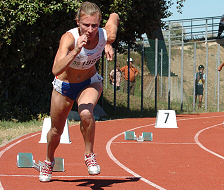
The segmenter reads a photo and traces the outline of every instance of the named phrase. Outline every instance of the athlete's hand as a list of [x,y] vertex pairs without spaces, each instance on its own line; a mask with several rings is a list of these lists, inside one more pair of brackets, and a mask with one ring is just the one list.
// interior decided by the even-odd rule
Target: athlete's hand
[[105,55],[108,61],[113,61],[114,52],[113,48],[111,44],[106,44],[105,47]]
[[85,34],[81,35],[77,40],[76,47],[75,48],[78,53],[81,51],[82,47],[86,45],[87,43],[88,38],[87,37]]

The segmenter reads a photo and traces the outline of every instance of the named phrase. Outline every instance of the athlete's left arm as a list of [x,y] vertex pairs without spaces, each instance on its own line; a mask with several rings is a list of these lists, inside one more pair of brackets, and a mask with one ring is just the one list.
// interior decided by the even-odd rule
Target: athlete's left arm
[[108,61],[112,61],[113,60],[114,52],[111,44],[115,41],[117,33],[117,30],[119,22],[119,18],[118,14],[114,13],[112,13],[109,18],[104,28],[106,30],[107,36],[107,43],[105,47],[105,55]]
[[113,13],[111,14],[110,15],[110,16],[104,28],[106,30],[107,34],[107,43],[110,44],[114,42],[116,38],[117,34],[117,32],[119,21],[119,17],[117,13]]

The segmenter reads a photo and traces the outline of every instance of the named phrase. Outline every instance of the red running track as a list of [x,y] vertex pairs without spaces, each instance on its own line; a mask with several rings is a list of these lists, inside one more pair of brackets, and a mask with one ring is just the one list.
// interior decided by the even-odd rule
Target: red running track
[[[52,182],[46,183],[40,183],[38,177],[39,173],[35,169],[29,168],[17,168],[16,163],[16,157],[19,152],[32,152],[36,161],[45,159],[46,153],[46,144],[42,144],[38,143],[41,136],[41,132],[28,134],[19,138],[0,148],[0,189],[9,190],[20,189],[30,189],[34,190],[45,189],[49,190],[62,189],[73,189],[84,190],[88,189],[99,190],[107,189],[120,190],[160,189],[175,190],[205,190],[224,189],[224,129],[223,125],[224,117],[224,113],[208,113],[189,115],[177,115],[177,122],[178,128],[174,129],[163,129],[154,127],[156,118],[137,118],[105,121],[96,123],[96,130],[95,151],[97,154],[97,160],[101,167],[101,174],[97,176],[89,176],[84,161],[84,144],[78,125],[70,126],[69,129],[71,144],[61,144],[56,152],[56,157],[63,157],[65,160],[65,172],[53,172]],[[135,130],[137,137],[143,132],[153,132],[153,142],[149,142],[125,141],[123,132],[130,130]]]

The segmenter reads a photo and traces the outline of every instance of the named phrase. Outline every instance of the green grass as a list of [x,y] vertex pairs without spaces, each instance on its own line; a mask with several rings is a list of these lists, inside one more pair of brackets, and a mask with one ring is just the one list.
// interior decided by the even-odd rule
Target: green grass
[[107,89],[104,93],[103,95],[105,99],[104,100],[103,108],[108,115],[107,119],[124,118],[131,118],[146,117],[150,117],[155,116],[155,112],[153,106],[154,101],[150,100],[151,99],[144,98],[143,103],[143,109],[141,109],[141,97],[140,97],[136,95],[134,96],[130,95],[129,110],[127,107],[127,93],[123,93],[122,90],[116,92],[116,107],[115,109],[114,100],[114,94],[113,90],[109,89]]
[[[27,134],[35,132],[42,131],[43,119],[38,119],[40,120],[33,120],[26,122],[19,122],[15,120],[9,121],[0,121],[0,146],[3,146],[12,140]],[[73,121],[69,121],[69,124],[76,124],[79,122]]]
[[22,122],[12,121],[0,121],[0,145],[3,145],[7,143],[11,140],[21,136],[25,134],[34,132],[41,131],[42,127],[42,122],[37,120],[31,120],[33,121],[25,122],[20,123]]

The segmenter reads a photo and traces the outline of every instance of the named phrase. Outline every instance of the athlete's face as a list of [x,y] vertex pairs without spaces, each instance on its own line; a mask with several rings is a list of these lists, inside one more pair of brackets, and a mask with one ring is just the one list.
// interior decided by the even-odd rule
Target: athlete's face
[[86,15],[84,15],[79,19],[81,20],[77,20],[77,23],[80,28],[81,35],[85,34],[87,36],[88,40],[93,40],[96,35],[97,34],[100,23],[100,20],[98,15],[96,14],[91,16],[89,15],[84,14]]

